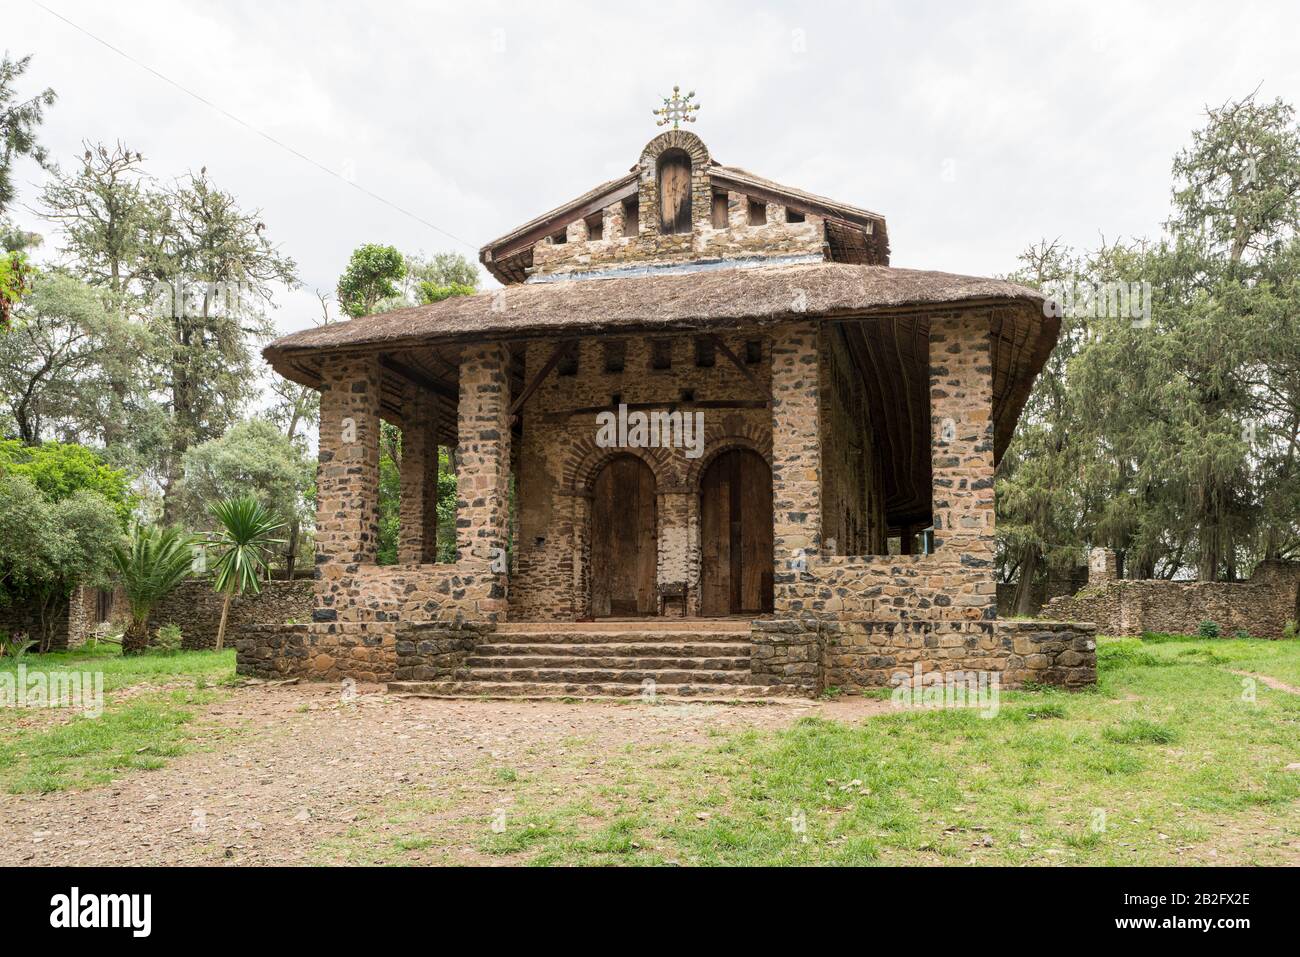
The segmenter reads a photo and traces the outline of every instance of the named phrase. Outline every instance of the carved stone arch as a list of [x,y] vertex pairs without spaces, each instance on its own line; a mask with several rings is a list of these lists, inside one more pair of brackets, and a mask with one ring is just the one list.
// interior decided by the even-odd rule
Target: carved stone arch
[[739,448],[744,448],[755,452],[762,457],[771,469],[773,465],[771,433],[757,426],[746,423],[738,429],[727,431],[720,430],[713,432],[706,428],[704,452],[698,459],[690,460],[683,484],[689,489],[693,490],[697,489],[702,476],[714,459],[724,452]]
[[667,131],[658,135],[648,143],[641,154],[639,164],[643,173],[648,170],[653,171],[660,155],[670,149],[680,149],[687,153],[690,157],[693,168],[702,171],[712,162],[708,149],[699,137],[689,131],[678,129]]
[[[707,148],[699,138],[690,132],[678,129],[666,131],[650,141],[644,149],[639,160],[639,188],[638,197],[641,234],[653,240],[661,236],[676,248],[690,248],[693,232],[711,224],[712,189],[708,171],[712,162]],[[684,154],[690,160],[689,181],[691,230],[665,235],[661,230],[659,160],[668,153]]]
[[618,455],[631,455],[641,459],[648,465],[660,487],[677,485],[678,479],[677,471],[672,464],[672,449],[660,448],[603,447],[597,445],[594,438],[584,438],[573,444],[563,466],[560,486],[571,494],[581,496],[589,494],[595,478],[603,466]]

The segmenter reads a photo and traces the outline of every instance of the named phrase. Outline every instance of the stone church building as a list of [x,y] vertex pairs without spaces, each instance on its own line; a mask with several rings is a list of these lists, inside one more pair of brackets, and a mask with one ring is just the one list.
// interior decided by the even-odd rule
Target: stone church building
[[[273,343],[264,353],[278,374],[321,391],[315,608],[310,622],[248,627],[236,641],[241,674],[389,681],[393,688],[431,694],[563,696],[657,694],[720,698],[887,686],[920,671],[999,672],[1004,687],[1030,680],[1079,687],[1096,678],[1092,626],[997,620],[993,476],[1030,390],[1059,333],[1038,292],[1003,281],[893,268],[884,216],[721,165],[697,136],[674,127],[648,142],[630,171],[484,245],[479,258],[503,288],[297,332]],[[377,565],[380,420],[402,429],[399,563]],[[452,448],[457,485],[455,562],[438,563],[436,484],[439,446]]]

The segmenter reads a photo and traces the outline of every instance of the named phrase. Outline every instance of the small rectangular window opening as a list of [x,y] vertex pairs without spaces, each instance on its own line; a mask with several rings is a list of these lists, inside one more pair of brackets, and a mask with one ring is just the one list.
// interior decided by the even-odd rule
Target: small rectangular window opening
[[750,199],[748,202],[748,224],[752,226],[758,226],[767,224],[767,217],[766,204]]
[[695,366],[703,368],[709,368],[714,366],[716,362],[715,342],[709,337],[700,337],[695,340]]

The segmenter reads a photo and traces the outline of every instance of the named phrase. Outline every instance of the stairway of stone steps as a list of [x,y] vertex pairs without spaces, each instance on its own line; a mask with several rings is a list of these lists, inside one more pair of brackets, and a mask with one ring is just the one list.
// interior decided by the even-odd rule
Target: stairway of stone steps
[[768,687],[750,684],[750,630],[748,620],[660,621],[631,620],[584,623],[506,623],[478,647],[455,675],[443,680],[390,683],[389,691],[431,697],[505,697],[543,699],[652,697],[656,699],[731,700],[771,698],[779,693]]

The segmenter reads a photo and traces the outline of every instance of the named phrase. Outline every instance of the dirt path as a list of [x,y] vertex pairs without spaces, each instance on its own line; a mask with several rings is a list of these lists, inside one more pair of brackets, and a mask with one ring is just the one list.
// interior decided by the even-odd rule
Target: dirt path
[[1239,676],[1252,678],[1259,681],[1266,686],[1274,690],[1300,695],[1300,688],[1295,687],[1270,676],[1253,672],[1238,670],[1233,670],[1232,673]]
[[595,753],[620,751],[627,746],[707,742],[712,730],[783,727],[808,714],[852,722],[889,710],[889,701],[855,699],[770,705],[669,705],[460,701],[396,698],[365,687],[354,701],[344,704],[333,685],[234,688],[197,718],[198,748],[155,772],[131,772],[106,787],[41,795],[0,795],[0,865],[307,864],[319,843],[345,833],[359,815],[416,788],[471,778],[487,764],[506,766],[523,775],[555,766],[558,749],[579,746]]

